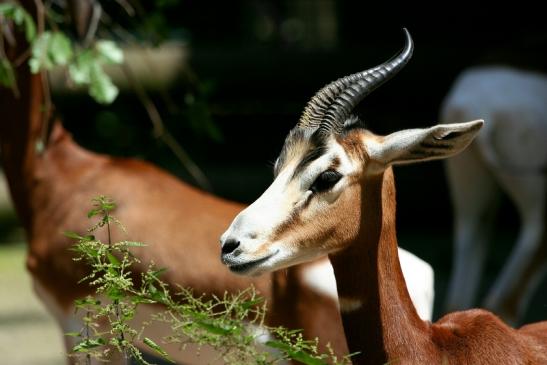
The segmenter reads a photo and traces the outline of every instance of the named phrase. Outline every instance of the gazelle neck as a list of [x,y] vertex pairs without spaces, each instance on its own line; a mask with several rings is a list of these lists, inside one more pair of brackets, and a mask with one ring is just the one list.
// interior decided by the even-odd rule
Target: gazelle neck
[[381,175],[370,177],[362,184],[361,195],[361,221],[357,237],[351,245],[343,251],[330,255],[336,279],[344,328],[348,343],[350,353],[359,352],[353,359],[355,364],[384,364],[391,360],[399,359],[404,360],[406,354],[413,353],[427,345],[427,324],[420,320],[409,296],[399,262],[395,226],[395,190],[392,170],[388,169]]

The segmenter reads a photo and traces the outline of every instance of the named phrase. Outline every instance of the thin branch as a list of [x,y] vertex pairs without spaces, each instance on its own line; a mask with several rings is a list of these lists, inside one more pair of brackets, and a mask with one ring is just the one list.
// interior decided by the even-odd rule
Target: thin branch
[[118,5],[123,8],[128,15],[132,17],[135,15],[135,10],[133,7],[128,1],[124,0],[115,0]]
[[34,0],[35,5],[37,10],[37,26],[38,34],[42,34],[44,32],[45,28],[45,23],[44,25],[45,19],[45,11],[43,3],[41,0]]
[[103,12],[102,7],[98,1],[94,1],[92,7],[92,13],[87,32],[86,33],[83,44],[86,48],[92,42],[97,31],[100,20]]
[[31,52],[31,48],[29,47],[22,53],[13,61],[13,66],[16,68],[22,65],[30,56]]
[[4,17],[0,16],[0,30],[3,35],[8,43],[11,47],[15,47],[16,46],[16,42],[15,37],[9,24]]
[[171,150],[180,161],[201,188],[208,191],[212,190],[211,186],[207,178],[198,166],[194,162],[187,153],[166,128],[159,112],[155,105],[142,86],[135,78],[129,66],[124,63],[122,68],[130,84],[133,88],[144,107],[153,125],[154,133],[155,137],[161,139]]

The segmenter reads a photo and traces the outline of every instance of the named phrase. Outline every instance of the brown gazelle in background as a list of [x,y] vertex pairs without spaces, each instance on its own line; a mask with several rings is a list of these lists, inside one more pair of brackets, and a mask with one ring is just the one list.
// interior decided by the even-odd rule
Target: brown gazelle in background
[[298,125],[289,133],[275,166],[276,176],[274,182],[258,200],[239,214],[221,239],[223,246],[222,260],[233,271],[249,275],[272,271],[328,255],[333,266],[336,279],[344,328],[351,352],[360,352],[354,358],[354,363],[365,364],[547,364],[547,322],[529,325],[516,330],[506,325],[493,314],[482,309],[449,314],[433,324],[421,320],[412,305],[398,259],[395,225],[395,188],[391,165],[437,159],[452,156],[467,147],[484,123],[480,120],[466,123],[439,125],[425,129],[404,130],[385,136],[376,135],[366,129],[361,121],[351,114],[354,107],[370,92],[397,73],[411,58],[414,45],[406,29],[406,45],[400,54],[380,66],[338,80],[321,89],[308,104]]

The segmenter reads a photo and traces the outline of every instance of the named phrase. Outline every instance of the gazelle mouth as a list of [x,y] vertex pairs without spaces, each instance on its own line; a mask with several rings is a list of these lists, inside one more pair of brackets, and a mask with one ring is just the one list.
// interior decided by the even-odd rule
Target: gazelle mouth
[[230,270],[235,273],[240,274],[247,274],[254,268],[265,262],[272,257],[278,253],[278,251],[275,251],[275,252],[269,255],[264,257],[257,260],[252,261],[240,264],[229,264],[227,265]]

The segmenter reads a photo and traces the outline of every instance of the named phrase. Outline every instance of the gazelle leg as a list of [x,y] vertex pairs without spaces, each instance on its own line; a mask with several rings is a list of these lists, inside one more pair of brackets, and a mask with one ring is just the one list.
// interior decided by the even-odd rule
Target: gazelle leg
[[454,208],[454,249],[452,271],[444,309],[448,312],[473,307],[477,290],[479,286],[491,229],[497,206],[500,191],[493,177],[477,152],[475,146],[472,145],[464,152],[448,160],[445,165]]
[[516,243],[508,260],[486,298],[484,303],[485,307],[497,313],[509,322],[516,322],[519,316],[525,309],[527,303],[535,287],[539,282],[542,274],[545,270],[545,248],[543,247],[545,234],[545,213],[547,178],[541,174],[510,175],[506,173],[497,173],[498,179],[515,204],[521,218],[521,226]]

